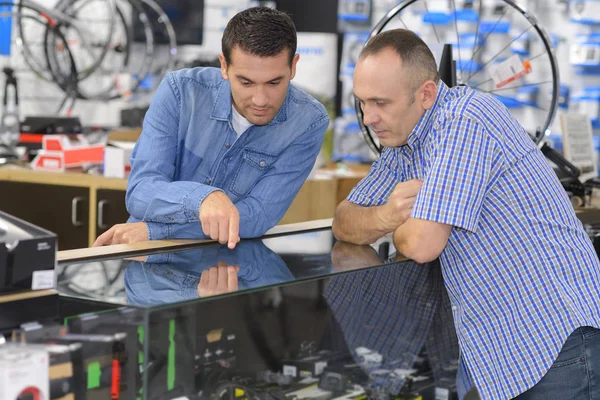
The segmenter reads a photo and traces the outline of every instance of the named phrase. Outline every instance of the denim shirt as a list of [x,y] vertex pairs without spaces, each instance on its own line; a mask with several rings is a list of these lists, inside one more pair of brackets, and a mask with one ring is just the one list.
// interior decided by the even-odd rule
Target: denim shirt
[[126,196],[126,207],[131,216],[128,222],[147,222],[150,240],[170,238],[205,238],[199,219],[200,204],[213,191],[222,190],[232,201],[240,212],[240,237],[258,237],[277,223],[285,213],[313,167],[329,123],[329,118],[323,105],[307,94],[290,84],[284,102],[272,121],[265,126],[252,126],[238,138],[232,126],[232,104],[230,83],[222,78],[218,68],[194,68],[171,72],[161,82],[144,120],[142,133],[131,155],[131,168]]

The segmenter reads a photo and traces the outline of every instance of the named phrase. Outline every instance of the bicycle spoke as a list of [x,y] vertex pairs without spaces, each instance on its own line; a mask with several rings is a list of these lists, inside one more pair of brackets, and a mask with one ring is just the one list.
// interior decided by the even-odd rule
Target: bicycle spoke
[[484,84],[489,82],[493,80],[490,78],[491,79],[487,79],[487,80],[480,83],[472,87],[474,89],[478,88],[479,87]]
[[439,37],[436,29],[428,9],[427,2],[428,1],[424,0],[424,3],[426,11],[435,34],[438,45],[440,42]]
[[545,54],[547,54],[547,50],[535,56],[528,59],[530,61],[531,61]]
[[405,24],[403,20],[399,15],[399,18],[401,22],[406,30],[409,30],[406,24]]
[[468,73],[470,73],[471,67],[475,57],[475,46],[477,46],[479,42],[478,39],[479,32],[481,19],[482,19],[482,6],[483,0],[480,0],[479,3],[478,15],[477,24],[474,43],[473,44],[471,51],[472,56],[469,62],[468,69],[467,68]]
[[461,78],[463,73],[462,71],[464,67],[462,63],[461,56],[461,49],[459,35],[457,21],[457,16],[456,9],[455,0],[452,0],[453,9],[455,25],[455,30],[457,39],[458,53],[459,64],[461,69]]
[[[508,7],[506,7],[502,14],[496,22],[492,28],[487,34],[481,43],[481,46],[477,46],[477,50],[474,53],[472,57],[474,58],[477,53],[482,49],[490,35],[495,31],[495,29],[499,23],[504,17],[508,11]],[[468,75],[467,82],[471,77],[472,75]]]
[[496,94],[493,94],[494,96],[504,98],[509,100],[514,101],[522,105],[533,107],[547,112],[549,110],[536,105],[534,105],[522,102],[516,99],[500,95]]
[[489,60],[483,64],[480,70],[471,75],[471,77],[475,75],[484,69],[488,64],[494,60],[505,50],[509,47],[524,34],[530,29],[533,28],[531,24],[528,28],[523,31],[509,43],[497,53]]

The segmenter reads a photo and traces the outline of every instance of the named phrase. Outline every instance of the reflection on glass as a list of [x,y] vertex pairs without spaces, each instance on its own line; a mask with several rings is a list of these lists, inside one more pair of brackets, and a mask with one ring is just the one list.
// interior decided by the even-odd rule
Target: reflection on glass
[[[80,298],[121,305],[154,306],[248,289],[296,280],[312,279],[343,271],[350,267],[336,267],[332,265],[332,249],[335,240],[330,229],[321,229],[312,232],[292,233],[261,240],[244,240],[232,251],[219,244],[200,244],[188,250],[165,253],[161,253],[151,250],[144,254],[133,256],[126,259],[93,260],[82,263],[61,263],[57,268],[57,289],[62,296]],[[353,268],[367,268],[383,264],[380,259],[359,259]]]
[[[369,270],[365,270],[331,278],[325,286],[324,296],[341,331],[348,350],[366,377],[364,384],[371,398],[388,398],[411,388],[417,391],[420,383],[431,385],[432,379],[436,388],[453,392],[457,391],[458,343],[454,327],[449,298],[444,286],[440,267],[438,262],[423,265],[408,261],[395,265]],[[336,269],[349,269],[368,260],[375,260],[378,256],[373,249],[367,246],[356,246],[336,243],[331,255]],[[423,360],[425,354],[429,365],[424,365]]]
[[295,278],[280,257],[268,248],[260,241],[242,241],[231,251],[226,245],[205,247],[177,253],[170,254],[165,262],[161,262],[165,257],[150,256],[146,262],[133,261],[128,264],[124,276],[125,288],[128,304],[140,306],[150,306],[168,303],[172,303],[231,292],[243,289],[253,288],[287,282]]

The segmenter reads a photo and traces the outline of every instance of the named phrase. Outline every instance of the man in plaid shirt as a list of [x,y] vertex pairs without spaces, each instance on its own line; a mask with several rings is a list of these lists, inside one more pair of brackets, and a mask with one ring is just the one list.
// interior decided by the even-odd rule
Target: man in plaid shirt
[[587,236],[554,172],[529,136],[503,105],[493,97],[465,87],[448,88],[440,81],[434,57],[423,41],[410,31],[394,30],[374,36],[363,50],[355,69],[354,90],[364,112],[364,123],[375,132],[385,149],[368,174],[337,209],[333,227],[336,237],[343,241],[365,244],[393,231],[395,247],[406,256],[421,264],[440,258],[444,280],[452,305],[454,322],[460,346],[461,368],[483,399],[600,399],[600,263]]

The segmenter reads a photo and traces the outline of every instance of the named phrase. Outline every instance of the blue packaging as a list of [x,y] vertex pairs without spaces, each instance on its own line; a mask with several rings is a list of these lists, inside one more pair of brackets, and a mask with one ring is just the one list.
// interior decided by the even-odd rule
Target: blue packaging
[[593,135],[593,143],[596,160],[597,170],[597,175],[600,176],[600,136]]
[[0,6],[0,55],[10,55],[11,44],[12,26],[12,6]]

